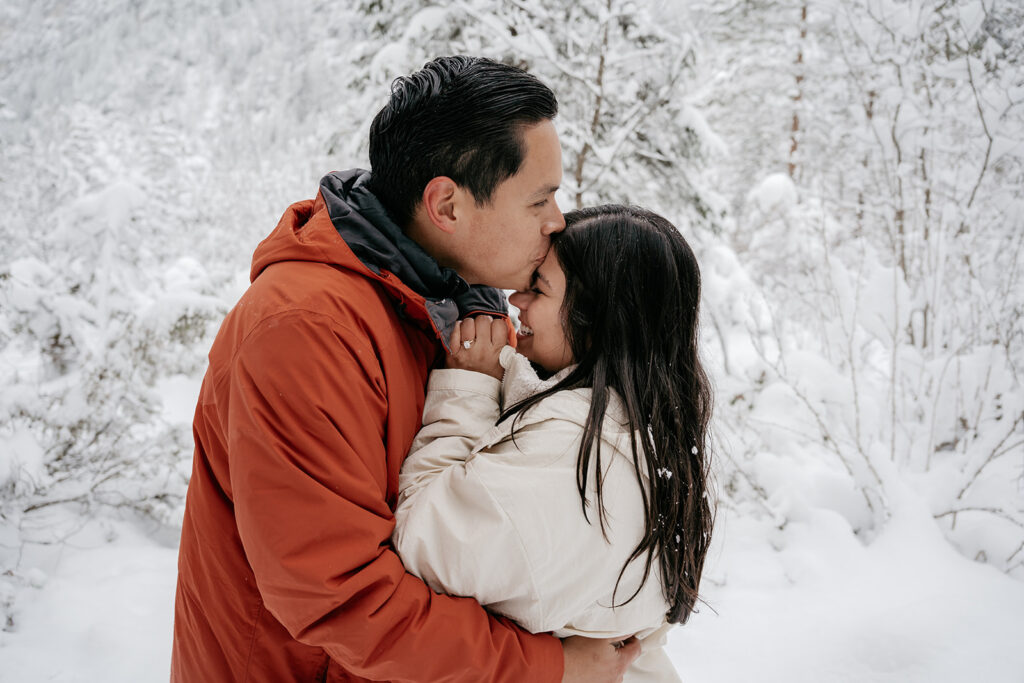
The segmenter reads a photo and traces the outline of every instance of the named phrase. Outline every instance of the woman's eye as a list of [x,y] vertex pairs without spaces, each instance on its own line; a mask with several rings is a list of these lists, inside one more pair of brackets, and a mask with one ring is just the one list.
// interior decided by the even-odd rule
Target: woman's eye
[[538,202],[533,205],[535,208],[540,208],[546,205],[549,199],[545,199]]
[[541,295],[544,293],[539,289],[535,287],[534,287],[529,290],[532,294]]

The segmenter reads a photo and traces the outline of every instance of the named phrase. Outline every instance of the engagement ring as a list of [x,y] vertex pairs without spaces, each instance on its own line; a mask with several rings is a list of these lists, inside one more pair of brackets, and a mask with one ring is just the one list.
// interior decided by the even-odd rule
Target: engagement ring
[[470,349],[475,340],[467,340],[462,342],[462,344],[465,349]]

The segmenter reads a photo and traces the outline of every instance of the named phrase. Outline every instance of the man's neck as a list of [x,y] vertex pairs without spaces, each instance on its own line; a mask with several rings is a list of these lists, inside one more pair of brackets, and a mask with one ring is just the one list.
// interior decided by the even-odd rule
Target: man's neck
[[443,233],[435,227],[423,213],[419,207],[407,225],[403,226],[403,231],[409,238],[415,242],[443,268],[450,268],[458,270],[456,260],[452,258],[448,251],[446,242]]

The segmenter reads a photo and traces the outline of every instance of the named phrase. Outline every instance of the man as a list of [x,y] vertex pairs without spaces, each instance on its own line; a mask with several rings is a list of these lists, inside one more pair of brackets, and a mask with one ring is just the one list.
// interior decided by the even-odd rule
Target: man
[[524,289],[564,221],[553,197],[561,178],[561,155],[552,121],[558,109],[552,92],[527,73],[486,59],[441,58],[394,84],[390,101],[375,119],[370,134],[371,174],[357,170],[325,176],[316,199],[293,204],[254,255],[250,288],[226,318],[212,348],[194,423],[196,450],[181,540],[171,679],[180,682],[249,681],[617,681],[638,652],[638,645],[530,635],[506,620],[491,616],[472,600],[433,594],[419,579],[406,573],[390,545],[399,468],[420,423],[427,372],[440,360],[456,318],[476,313],[505,315],[504,297],[492,287]]

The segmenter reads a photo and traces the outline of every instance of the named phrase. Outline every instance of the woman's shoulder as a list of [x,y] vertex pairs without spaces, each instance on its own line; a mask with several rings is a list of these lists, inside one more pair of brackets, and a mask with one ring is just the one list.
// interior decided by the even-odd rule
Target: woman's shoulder
[[[505,461],[518,467],[550,467],[562,464],[574,470],[579,448],[591,405],[592,392],[589,388],[558,390],[525,409],[499,422],[487,431],[474,445],[472,458],[485,450],[492,461]],[[569,372],[570,368],[550,378],[540,379],[526,358],[507,348],[502,355],[502,364],[506,369],[501,388],[502,407],[507,408],[553,386]],[[601,441],[616,452],[628,453],[629,449],[628,422],[617,395],[611,395],[600,433]]]

